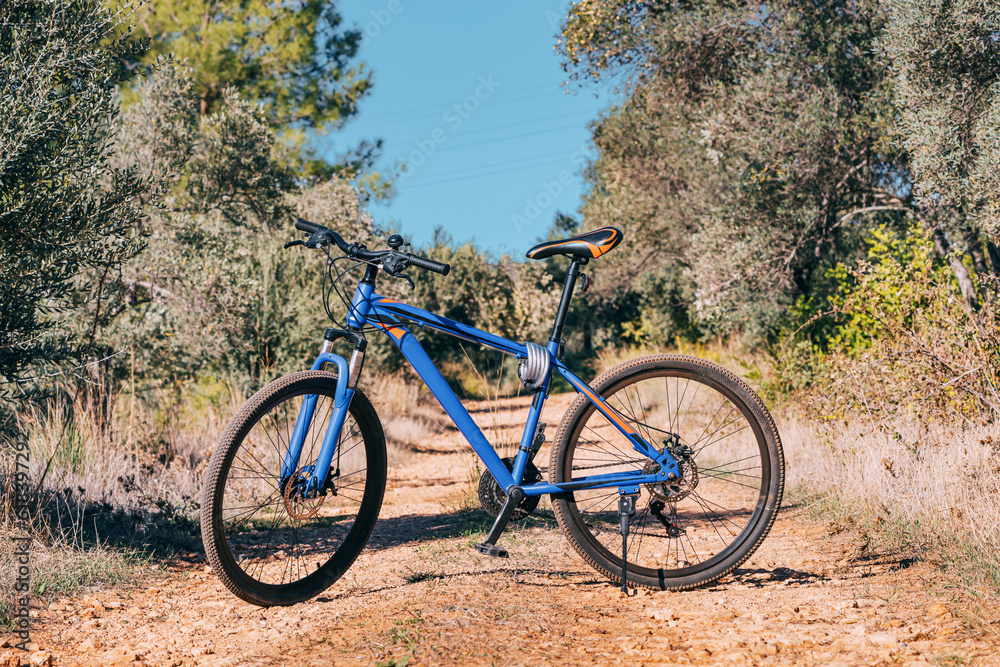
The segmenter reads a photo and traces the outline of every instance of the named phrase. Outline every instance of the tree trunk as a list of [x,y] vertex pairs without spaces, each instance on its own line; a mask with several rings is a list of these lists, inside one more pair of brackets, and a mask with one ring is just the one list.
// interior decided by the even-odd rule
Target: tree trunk
[[989,269],[989,281],[991,290],[991,294],[995,297],[1000,286],[1000,251],[992,241],[987,240],[985,246]]
[[936,250],[948,263],[959,284],[963,298],[968,306],[974,309],[978,308],[978,300],[972,279],[961,260],[961,255],[951,251],[951,246],[940,226],[936,226],[932,233]]
[[987,301],[991,301],[991,295],[989,274],[980,245],[975,239],[972,239],[969,246],[975,272],[977,276],[977,283],[979,287],[979,296]]

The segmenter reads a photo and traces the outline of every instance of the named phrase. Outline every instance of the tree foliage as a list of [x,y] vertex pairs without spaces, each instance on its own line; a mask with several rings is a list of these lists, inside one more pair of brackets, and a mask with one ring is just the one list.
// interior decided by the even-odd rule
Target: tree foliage
[[190,68],[195,107],[203,114],[213,113],[222,102],[226,87],[236,88],[245,98],[265,103],[265,114],[274,126],[289,126],[312,130],[339,123],[356,112],[356,105],[369,89],[372,78],[362,63],[353,63],[360,44],[361,32],[344,28],[335,2],[328,0],[296,0],[292,2],[182,0],[178,2],[152,2],[139,24],[152,46],[143,59],[150,62],[167,53]]
[[[760,341],[780,324],[789,305],[801,296],[822,298],[829,289],[825,271],[858,249],[859,231],[887,217],[902,225],[903,214],[884,212],[907,207],[907,190],[899,186],[905,158],[887,139],[891,132],[892,95],[883,65],[870,55],[884,18],[871,3],[849,0],[819,4],[789,0],[771,4],[732,1],[651,3],[622,0],[611,3],[581,3],[572,9],[564,27],[563,52],[570,72],[591,78],[604,75],[625,77],[626,101],[600,119],[593,130],[599,156],[590,173],[592,189],[582,210],[587,226],[621,223],[643,261],[625,258],[599,268],[617,276],[609,283],[620,290],[643,290],[631,327],[647,339],[664,341],[679,333],[678,309],[704,333],[747,331]],[[624,33],[623,41],[606,37]]]
[[[119,160],[136,166],[164,183],[163,206],[152,212],[146,225],[149,249],[128,266],[118,317],[105,326],[108,347],[142,341],[134,350],[147,386],[176,388],[198,376],[224,377],[237,386],[254,387],[278,373],[299,369],[315,351],[328,322],[323,309],[323,289],[330,290],[332,277],[324,278],[325,255],[296,248],[283,250],[283,242],[302,237],[291,225],[297,215],[325,225],[351,241],[382,249],[390,232],[375,225],[357,191],[341,178],[296,178],[284,158],[290,148],[278,140],[263,108],[229,89],[215,112],[203,117],[192,102],[198,95],[190,69],[166,67],[157,77],[138,86],[139,100],[125,112],[119,143]],[[505,335],[517,337],[540,326],[546,314],[535,306],[552,301],[541,266],[518,265],[506,257],[496,259],[468,245],[459,247],[441,233],[421,253],[454,265],[447,279],[412,270],[417,290],[408,292],[404,282],[382,277],[380,292]],[[366,364],[370,371],[398,367],[398,360],[376,334]],[[453,340],[433,336],[426,343],[442,359],[457,359],[465,353]],[[361,276],[356,270],[344,277],[342,285],[349,291]],[[330,296],[332,311],[342,319],[346,312],[335,296]]]
[[1000,109],[1000,9],[993,4],[963,0],[888,0],[889,20],[879,44],[881,54],[891,66],[892,81],[898,98],[899,136],[909,154],[915,191],[926,217],[932,217],[941,230],[935,238],[939,251],[947,254],[968,302],[975,302],[972,282],[960,261],[968,252],[984,292],[994,293],[1000,272],[1000,255],[995,244],[1000,230]]
[[[45,1],[7,0],[0,11],[0,223],[0,374],[10,382],[20,377],[29,364],[87,358],[93,340],[70,337],[71,319],[85,304],[96,311],[116,285],[120,268],[143,247],[136,228],[141,216],[141,197],[148,192],[148,182],[133,169],[115,166],[112,161],[114,128],[120,111],[115,87],[128,73],[124,63],[141,55],[141,44],[128,42],[127,5],[114,15],[97,0]],[[98,277],[90,284],[77,284],[83,273]]]
[[[216,112],[225,102],[226,89],[235,89],[245,100],[262,103],[262,114],[285,142],[300,150],[287,152],[283,159],[303,174],[360,176],[369,170],[381,151],[381,140],[366,140],[334,157],[318,155],[310,143],[313,136],[335,130],[357,113],[359,102],[371,91],[371,72],[357,57],[362,33],[344,26],[335,0],[295,0],[279,3],[256,0],[183,0],[171,2],[153,1],[141,15],[139,25],[151,45],[141,62],[150,63],[169,55],[188,69],[192,95],[189,101],[202,116]],[[366,174],[362,180],[372,192],[383,196],[391,190],[378,174]],[[135,91],[124,91],[129,104],[136,99]]]

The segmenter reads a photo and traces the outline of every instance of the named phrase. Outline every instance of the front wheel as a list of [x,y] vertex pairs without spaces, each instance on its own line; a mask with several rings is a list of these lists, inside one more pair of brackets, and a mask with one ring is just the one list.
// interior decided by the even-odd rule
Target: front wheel
[[[270,382],[247,401],[229,424],[211,460],[203,495],[201,518],[202,537],[208,560],[224,585],[239,598],[260,606],[289,605],[314,597],[334,583],[357,558],[369,538],[381,506],[386,480],[386,453],[383,431],[374,409],[362,392],[355,390],[336,448],[324,495],[306,499],[293,492],[296,481],[307,480],[316,461],[332,413],[337,379],[333,373],[306,370]],[[316,396],[315,409],[303,443],[297,469],[289,479],[281,479],[282,466],[302,403],[310,396]]]
[[[680,466],[681,476],[672,482],[642,485],[627,545],[629,585],[661,590],[686,590],[717,580],[748,559],[768,533],[774,521],[783,492],[784,462],[779,437],[769,412],[748,385],[724,368],[699,358],[677,355],[652,355],[626,362],[600,376],[591,385],[606,403],[618,411],[642,437],[661,451],[667,446]],[[557,432],[550,460],[549,478],[555,485],[585,476],[626,471],[656,472],[656,464],[632,448],[632,443],[581,394],[568,409]],[[622,582],[620,522],[616,487],[575,491],[553,499],[556,518],[576,550],[591,566],[617,582]]]

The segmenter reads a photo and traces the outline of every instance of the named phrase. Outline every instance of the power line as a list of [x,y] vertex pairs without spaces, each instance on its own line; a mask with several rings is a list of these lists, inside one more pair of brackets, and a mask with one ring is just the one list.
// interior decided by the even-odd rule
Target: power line
[[[373,123],[379,123],[386,120],[394,120],[400,118],[416,118],[444,113],[455,104],[460,103],[470,95],[466,96],[460,99],[453,98],[448,101],[409,109],[399,110],[383,114],[367,117],[362,116],[359,110],[357,124],[362,126]],[[510,103],[548,96],[552,92],[560,92],[557,90],[553,90],[551,84],[541,85],[513,91],[503,91],[490,95],[487,99],[502,98],[490,106]],[[548,91],[538,94],[523,94],[534,90],[548,89]],[[516,98],[509,97],[516,94]],[[480,101],[485,103],[485,99]]]
[[464,144],[455,145],[449,144],[436,151],[435,154],[454,150],[459,150],[484,145],[501,142],[512,141],[518,139],[541,134],[569,130],[576,130],[579,128],[563,125],[549,128],[541,129],[530,132],[516,134]]
[[465,170],[448,174],[442,174],[430,180],[399,184],[401,190],[408,187],[413,188],[436,185],[489,176],[535,167],[569,162],[565,156],[538,161],[538,158],[533,158],[534,162],[518,163],[502,163],[481,167],[487,171],[471,170]]
[[[556,119],[565,119],[574,115],[572,114],[562,113],[523,121],[517,121],[489,127],[457,133],[454,138],[459,138],[479,135],[502,129],[506,129],[512,127],[522,127]],[[590,113],[582,110],[575,113],[584,113],[588,115]]]
[[[513,127],[524,127],[556,119],[565,120],[580,114],[585,114],[589,117],[591,112],[583,110],[579,110],[572,113],[563,113],[497,125],[458,133],[452,138],[457,139],[472,136],[476,136],[499,130],[506,129]],[[417,141],[421,139],[428,139],[430,133],[426,133],[418,139],[413,139],[408,142],[411,146]],[[333,136],[327,135],[321,138],[325,140],[323,143],[332,143]],[[313,137],[314,141],[321,137]],[[548,130],[539,130],[540,133]],[[327,147],[332,150],[332,145]]]
[[415,188],[420,188],[428,186],[432,186],[441,185],[468,180],[489,177],[537,166],[544,166],[561,162],[562,161],[558,159],[536,164],[513,167],[487,172],[434,181],[413,184],[408,187]]

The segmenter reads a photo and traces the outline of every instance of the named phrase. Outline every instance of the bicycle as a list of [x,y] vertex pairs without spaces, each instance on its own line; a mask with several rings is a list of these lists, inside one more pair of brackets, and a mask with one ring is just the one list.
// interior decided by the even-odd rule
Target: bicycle
[[[252,396],[229,423],[210,461],[201,510],[202,535],[208,560],[225,586],[240,599],[262,606],[295,604],[320,594],[346,572],[367,543],[379,514],[386,482],[386,450],[382,428],[374,407],[358,386],[367,344],[366,333],[377,329],[391,340],[428,387],[486,467],[479,495],[495,520],[477,551],[490,556],[507,556],[497,542],[511,520],[528,517],[544,494],[550,496],[557,523],[583,560],[618,584],[662,590],[686,590],[720,579],[748,559],[768,533],[776,517],[784,487],[784,461],[778,434],[767,408],[746,383],[717,364],[698,358],[672,354],[649,355],[625,362],[586,384],[562,362],[564,323],[577,282],[590,287],[581,267],[614,249],[623,240],[622,232],[612,227],[535,246],[526,255],[535,260],[563,254],[571,261],[547,345],[514,342],[375,293],[379,273],[413,282],[403,271],[411,266],[447,276],[450,266],[400,250],[404,240],[394,233],[387,241],[388,249],[373,251],[317,224],[300,219],[294,225],[310,237],[285,244],[324,249],[328,260],[324,282],[324,309],[335,286],[347,307],[346,326],[328,329],[311,369],[276,379]],[[516,456],[501,459],[408,327],[424,327],[510,354],[519,359],[518,376],[533,398]],[[561,421],[553,442],[546,481],[533,461],[545,438],[539,418],[555,372],[579,393]],[[351,268],[334,275],[338,260],[366,270],[348,303],[341,279]],[[335,341],[352,343],[350,359],[332,353]],[[329,252],[334,246],[344,254],[335,258]]]

